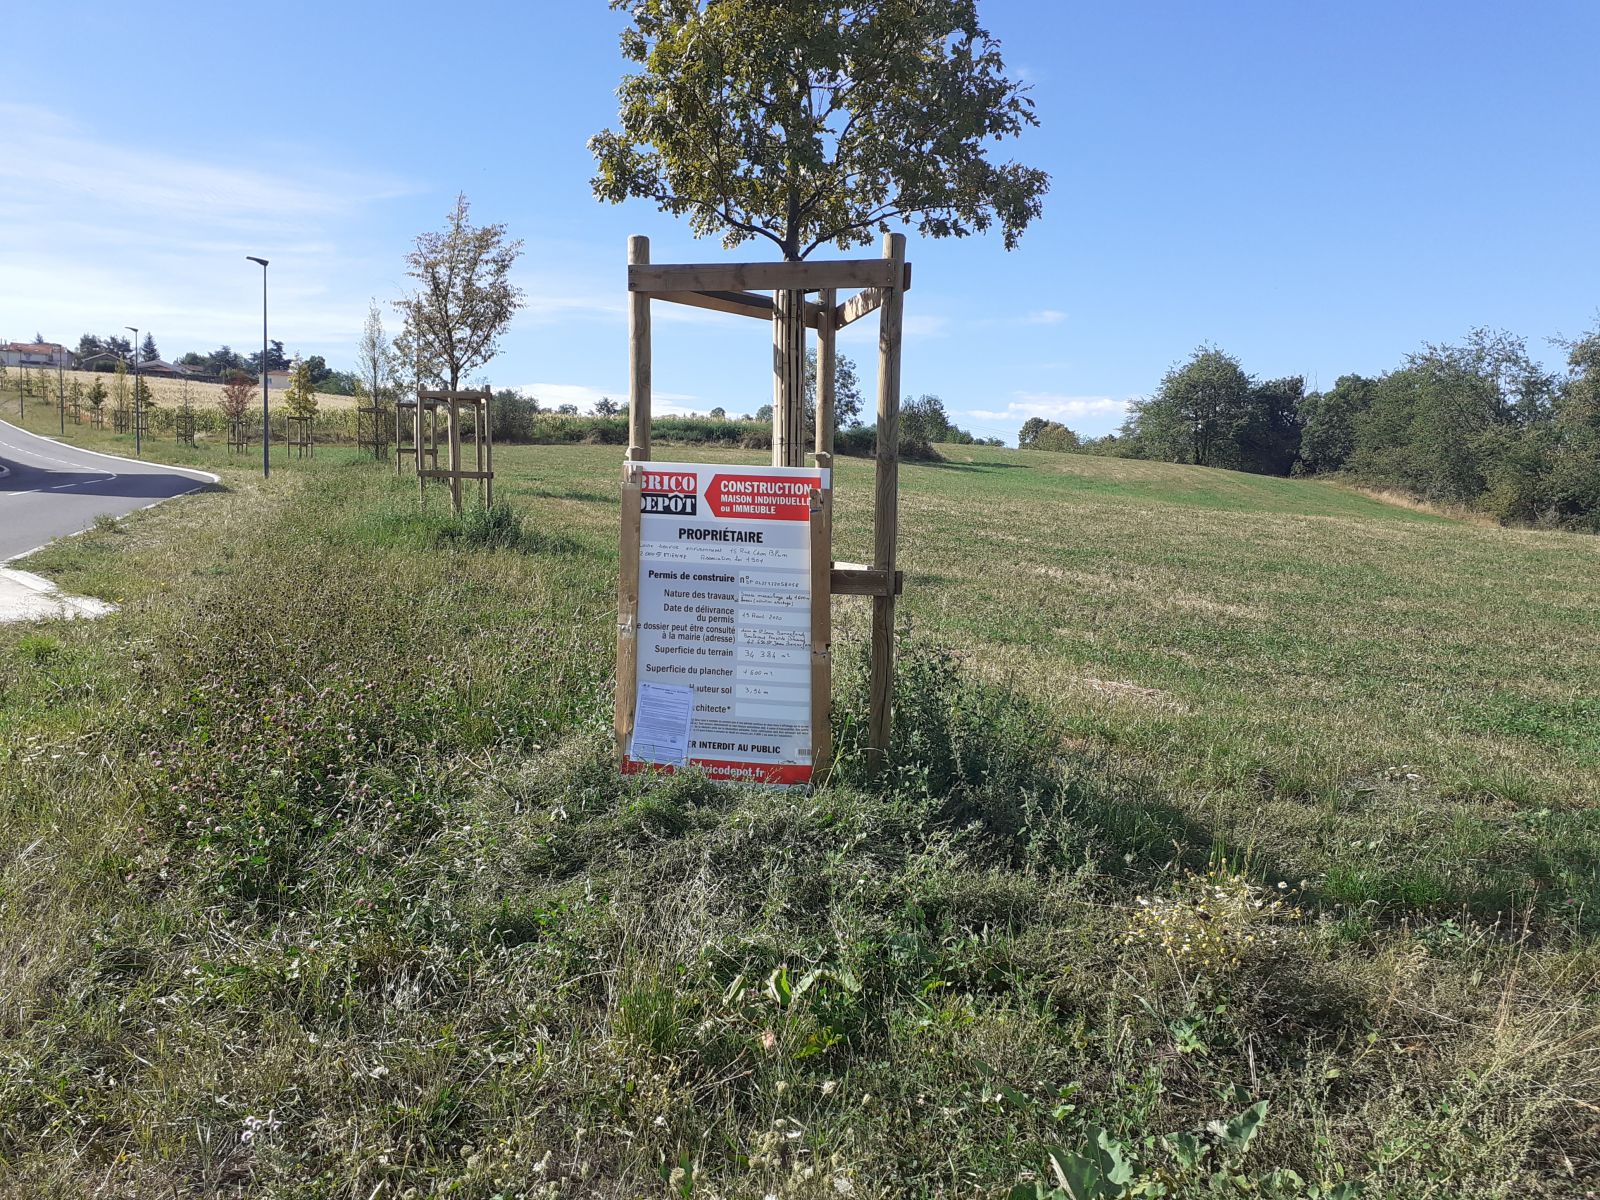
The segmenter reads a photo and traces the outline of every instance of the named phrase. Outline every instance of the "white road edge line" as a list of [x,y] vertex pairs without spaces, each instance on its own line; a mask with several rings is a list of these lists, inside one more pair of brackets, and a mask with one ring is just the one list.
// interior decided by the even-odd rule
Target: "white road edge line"
[[[129,511],[126,515],[147,510],[161,503],[197,492],[210,484],[217,484],[221,482],[220,476],[202,469],[179,467],[85,449],[59,440],[36,434],[5,422],[11,428],[27,436],[85,454],[120,462],[125,462],[156,467],[192,476],[204,476],[205,480],[198,486]],[[67,537],[77,536],[93,527],[93,522],[80,529],[62,534],[48,542],[0,560],[0,568],[4,568],[43,550],[57,541]],[[10,469],[0,464],[0,475],[10,474]]]
[[5,421],[7,425],[26,436],[54,444],[78,453],[139,465],[155,467],[193,476],[204,476],[207,482],[214,484],[221,482],[220,476],[199,468],[183,467],[146,460],[129,458],[125,456],[109,454],[80,447],[59,439],[37,434]]
[[[95,527],[92,523],[79,529],[61,534],[50,541],[0,560],[0,568],[7,568],[10,564],[20,561],[49,547],[57,541],[84,533]],[[168,501],[186,496],[202,490],[208,485],[203,483],[198,486],[168,497],[163,497],[143,506],[130,510],[121,516],[130,516],[135,513],[148,510]]]

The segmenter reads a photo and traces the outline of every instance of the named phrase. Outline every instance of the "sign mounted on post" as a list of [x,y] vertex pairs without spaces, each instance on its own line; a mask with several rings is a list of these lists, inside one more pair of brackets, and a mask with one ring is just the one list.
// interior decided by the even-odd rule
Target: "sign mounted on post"
[[691,765],[718,779],[774,784],[800,784],[811,780],[817,749],[817,715],[826,723],[826,696],[818,708],[815,688],[829,686],[828,672],[813,670],[814,654],[828,652],[813,639],[820,615],[825,644],[829,563],[823,554],[819,607],[816,563],[811,552],[816,529],[830,518],[831,471],[824,469],[642,462],[625,467],[619,681],[632,703],[618,708],[624,771],[673,770]]

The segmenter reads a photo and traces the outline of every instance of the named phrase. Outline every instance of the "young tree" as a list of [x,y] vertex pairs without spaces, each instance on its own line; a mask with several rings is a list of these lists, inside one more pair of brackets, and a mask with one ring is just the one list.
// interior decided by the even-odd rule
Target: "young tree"
[[140,362],[150,362],[159,360],[160,356],[152,334],[147,332],[141,347]]
[[459,195],[442,231],[420,234],[407,258],[407,273],[420,284],[416,294],[396,303],[405,320],[404,349],[423,363],[421,373],[444,380],[451,391],[459,388],[462,377],[491,360],[498,349],[499,339],[523,301],[523,291],[510,282],[510,273],[521,252],[522,240],[506,241],[504,224],[474,226],[469,219],[470,206],[464,193]]
[[97,412],[102,409],[108,397],[108,393],[103,380],[98,377],[92,380],[85,397],[91,408]]
[[76,422],[85,399],[85,390],[81,379],[74,378],[68,388],[68,399]]
[[127,411],[128,405],[128,373],[127,364],[120,358],[115,367],[115,375],[113,387],[115,405],[118,411]]
[[224,382],[220,404],[220,408],[224,419],[230,422],[245,420],[254,407],[257,385],[252,377],[239,371],[230,374]]
[[[598,133],[589,144],[598,166],[591,188],[603,200],[649,199],[664,211],[687,217],[696,236],[719,234],[727,248],[758,237],[772,243],[786,260],[802,260],[823,245],[864,245],[893,219],[911,223],[926,237],[965,236],[999,223],[1008,249],[1039,213],[1050,179],[1041,169],[987,160],[988,145],[1037,123],[1025,85],[1006,76],[999,45],[978,22],[976,0],[624,0],[611,0],[632,17],[620,40],[624,57],[641,68],[621,79],[619,128]],[[803,303],[791,292],[775,306],[774,341],[804,344]],[[780,402],[787,413],[803,403],[804,381],[780,375]]]
[[396,378],[397,366],[395,353],[389,342],[382,323],[380,305],[372,298],[358,345],[357,358],[357,373],[371,404],[380,407],[385,407],[391,397]]
[[291,367],[289,382],[284,398],[285,408],[290,415],[306,417],[315,415],[318,404],[310,363],[297,358]]

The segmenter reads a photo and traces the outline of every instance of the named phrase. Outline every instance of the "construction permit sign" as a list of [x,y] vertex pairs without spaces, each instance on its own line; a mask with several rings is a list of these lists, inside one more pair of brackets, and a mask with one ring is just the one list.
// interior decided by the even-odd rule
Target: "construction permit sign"
[[637,465],[640,505],[635,717],[623,760],[624,770],[673,770],[689,764],[717,779],[774,784],[805,784],[812,776],[812,577],[810,521],[812,491],[830,488],[829,470],[649,462]]

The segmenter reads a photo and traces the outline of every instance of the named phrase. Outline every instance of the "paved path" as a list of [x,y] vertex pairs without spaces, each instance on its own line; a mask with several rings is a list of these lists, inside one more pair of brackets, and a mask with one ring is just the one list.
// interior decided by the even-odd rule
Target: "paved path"
[[0,420],[0,622],[101,616],[116,606],[90,598],[64,595],[48,580],[6,565],[56,539],[86,529],[101,513],[119,516],[205,487],[218,479],[208,472],[141,462],[85,450],[35,435]]
[[0,564],[4,564],[61,537],[88,528],[101,513],[119,516],[215,483],[217,477],[205,471],[165,466],[97,453],[35,435],[0,420],[0,473],[0,499]]

